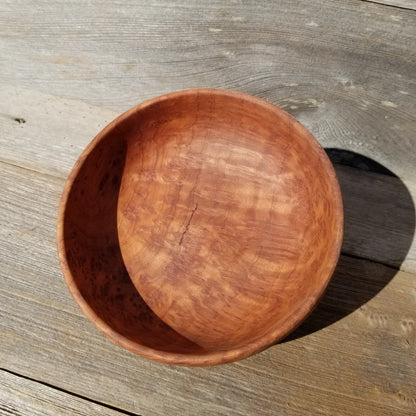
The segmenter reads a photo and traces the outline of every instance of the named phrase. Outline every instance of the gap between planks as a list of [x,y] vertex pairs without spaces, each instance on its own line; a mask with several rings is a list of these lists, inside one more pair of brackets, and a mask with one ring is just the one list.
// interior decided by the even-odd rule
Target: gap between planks
[[[23,385],[26,389],[36,395],[35,406],[40,408],[43,401],[54,399],[65,401],[69,399],[70,404],[81,408],[85,402],[89,407],[93,405],[94,409],[88,409],[110,416],[124,415],[133,416],[140,416],[142,415],[121,409],[113,406],[64,389],[50,384],[15,372],[4,368],[0,368],[0,385],[13,386],[19,386]],[[22,403],[25,407],[21,409],[15,408],[14,404],[7,404],[5,408],[2,408],[1,399],[4,394],[3,400],[7,400],[7,394],[2,393],[0,393],[0,411],[5,410],[11,414],[22,415],[26,414],[31,415],[28,411],[30,407],[34,405],[33,401],[26,397],[27,403]],[[76,409],[78,414],[84,414],[82,409]],[[13,400],[18,395],[15,390]],[[90,414],[89,411],[84,415]],[[42,415],[44,409],[42,407]]]
[[416,10],[416,4],[415,0],[360,0],[362,1],[375,4],[389,7],[394,8],[406,10]]

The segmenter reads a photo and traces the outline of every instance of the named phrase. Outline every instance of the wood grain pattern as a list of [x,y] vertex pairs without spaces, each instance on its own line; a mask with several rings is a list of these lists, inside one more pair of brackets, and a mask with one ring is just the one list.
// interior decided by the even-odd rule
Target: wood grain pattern
[[120,247],[129,274],[142,297],[157,315],[171,327],[209,352],[222,352],[227,360],[230,353],[233,359],[265,346],[280,338],[310,311],[330,276],[340,249],[343,222],[340,193],[333,171],[325,155],[307,131],[279,109],[248,96],[220,90],[190,90],[183,93],[166,96],[151,102],[139,112],[130,113],[126,160],[120,191],[118,209],[118,223]]
[[8,165],[2,164],[0,204],[0,253],[0,343],[0,360],[5,368],[96,400],[140,414],[194,414],[196,409],[201,415],[306,414],[313,402],[314,414],[373,415],[414,414],[414,386],[416,382],[414,373],[416,304],[414,276],[373,262],[343,257],[332,281],[318,309],[300,329],[295,338],[238,363],[208,368],[181,368],[155,363],[132,354],[109,341],[96,330],[81,313],[69,294],[60,271],[55,246],[55,228],[57,207],[64,180]]
[[[207,5],[199,0],[153,2],[130,0],[120,3],[103,1],[98,7],[95,3],[70,2],[63,7],[59,3],[33,5],[25,0],[12,3],[2,2],[0,6],[1,47],[0,82],[28,88],[61,97],[71,98],[121,112],[149,98],[173,91],[196,87],[209,87],[233,89],[263,98],[289,111],[307,127],[323,146],[332,146],[337,141],[338,147],[361,153],[378,161],[402,178],[415,177],[416,155],[410,151],[415,145],[414,128],[416,108],[415,99],[415,73],[416,14],[411,11],[356,0],[335,0],[330,2],[301,0],[295,4],[290,0],[275,2],[253,0],[237,3],[216,0]],[[28,113],[16,116],[30,118]]]
[[124,414],[86,400],[27,379],[23,378],[2,370],[0,370],[0,415],[9,416],[45,416],[68,415],[74,414],[84,416],[94,415],[98,414],[106,416],[119,416]]
[[118,116],[117,112],[87,104],[81,101],[64,99],[48,94],[44,94],[33,90],[0,84],[0,126],[2,134],[0,136],[0,159],[5,162],[59,177],[66,178],[80,154],[96,134],[101,130],[111,121]]

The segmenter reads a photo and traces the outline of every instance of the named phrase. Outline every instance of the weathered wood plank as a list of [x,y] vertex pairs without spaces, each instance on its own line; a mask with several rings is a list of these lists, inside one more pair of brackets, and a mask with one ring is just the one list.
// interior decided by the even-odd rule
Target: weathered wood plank
[[0,229],[0,361],[5,368],[117,407],[144,414],[216,414],[220,415],[275,414],[307,414],[312,407],[315,414],[371,415],[414,414],[416,378],[414,367],[416,356],[416,299],[415,276],[367,261],[343,257],[333,280],[319,308],[289,341],[241,362],[210,368],[179,368],[151,362],[124,351],[98,333],[81,314],[67,291],[59,268],[55,250],[55,232],[56,210],[63,179],[1,163]]
[[[0,82],[17,85],[122,111],[143,100],[170,91],[200,86],[236,89],[262,97],[289,110],[314,133],[324,146],[336,146],[362,153],[379,161],[402,178],[408,174],[414,176],[415,152],[409,151],[415,147],[415,74],[416,14],[411,10],[396,9],[358,0],[310,1],[306,0],[270,2],[266,0],[238,2],[183,0],[157,2],[137,1],[89,3],[69,1],[64,7],[57,2],[34,5],[24,0],[11,3],[2,1],[0,15],[2,59],[0,63]],[[21,115],[31,121],[30,113]]]
[[26,416],[88,415],[120,416],[125,414],[88,401],[72,395],[10,373],[0,369],[0,415],[9,416],[13,415]]
[[115,111],[99,108],[79,101],[64,99],[30,90],[0,85],[0,132],[0,160],[60,177],[66,177],[81,152],[101,129],[118,115]]
[[[98,108],[78,101],[59,98],[29,90],[5,86],[0,86],[0,94],[8,98],[0,101],[0,113],[7,115],[0,118],[0,128],[3,133],[0,137],[0,160],[34,170],[65,178],[81,152],[92,138],[103,126],[118,115],[115,111]],[[346,214],[345,238],[343,248],[344,253],[359,256],[411,271],[416,271],[416,243],[413,239],[415,223],[416,178],[407,178],[404,182],[400,179],[361,171],[337,165],[337,172],[342,188]],[[26,122],[20,123],[14,119],[22,116]],[[335,141],[330,143],[331,147],[335,147],[339,144]]]
[[369,2],[381,4],[391,6],[403,8],[411,10],[416,10],[416,2],[413,0],[363,0],[365,1],[369,1]]
[[344,166],[335,165],[336,172],[340,183],[343,197],[345,222],[344,229],[344,240],[342,248],[342,253],[365,258],[408,271],[416,272],[416,241],[414,236],[416,223],[415,203],[416,199],[416,184],[408,181],[407,186],[398,178],[382,175]]

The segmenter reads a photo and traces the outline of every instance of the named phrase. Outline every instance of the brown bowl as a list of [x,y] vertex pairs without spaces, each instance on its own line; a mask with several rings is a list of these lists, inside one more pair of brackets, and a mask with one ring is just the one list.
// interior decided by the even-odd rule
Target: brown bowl
[[111,339],[134,353],[162,362],[184,365],[213,365],[239,359],[264,349],[284,337],[302,322],[315,306],[327,285],[337,262],[342,241],[343,215],[341,195],[333,168],[325,153],[309,132],[286,112],[262,100],[245,94],[223,90],[197,89],[173,93],[150,100],[129,110],[111,123],[92,141],[76,163],[64,188],[59,211],[57,237],[60,262],[69,289],[82,310],[93,323]]

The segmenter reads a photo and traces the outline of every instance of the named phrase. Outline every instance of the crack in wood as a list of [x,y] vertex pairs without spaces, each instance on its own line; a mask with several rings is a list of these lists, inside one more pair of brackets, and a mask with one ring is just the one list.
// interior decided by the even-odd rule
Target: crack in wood
[[188,230],[190,226],[190,224],[195,213],[198,207],[198,203],[196,203],[195,207],[192,212],[187,224],[184,231],[181,236],[179,243],[180,247],[182,245],[184,237]]

